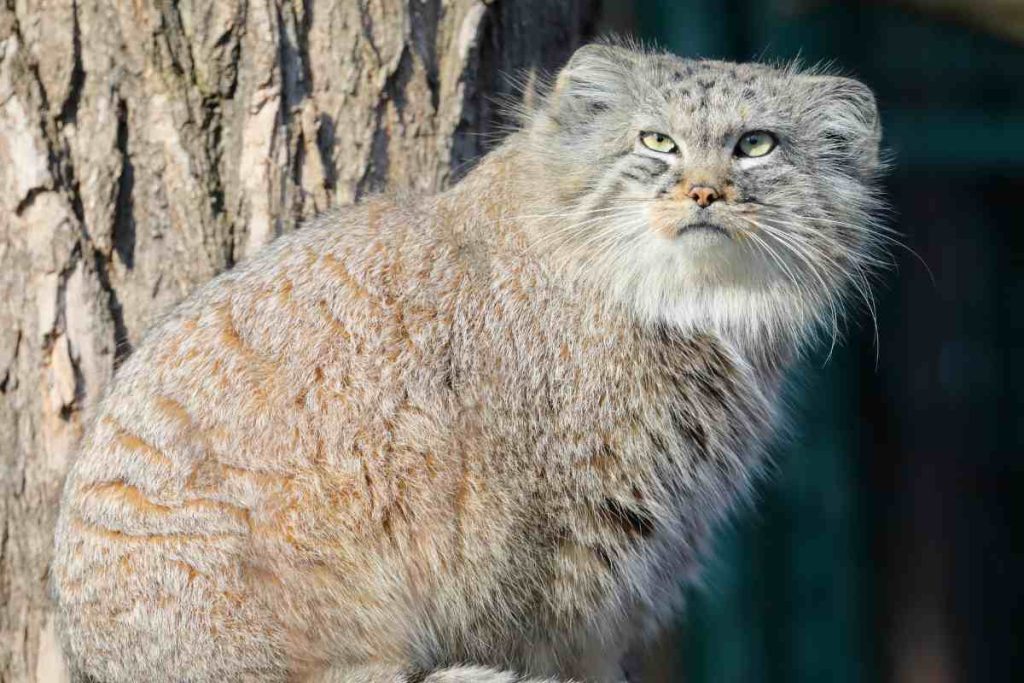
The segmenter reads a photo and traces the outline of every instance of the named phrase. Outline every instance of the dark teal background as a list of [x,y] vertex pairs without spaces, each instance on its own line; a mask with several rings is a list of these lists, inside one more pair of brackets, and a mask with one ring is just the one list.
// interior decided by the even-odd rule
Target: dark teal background
[[706,571],[707,587],[693,590],[688,613],[656,680],[743,682],[983,681],[1024,680],[1024,281],[1024,47],[946,18],[885,3],[727,0],[642,0],[630,3],[636,34],[681,55],[745,60],[801,57],[807,63],[827,60],[876,89],[894,169],[887,183],[895,212],[892,224],[933,271],[935,280],[908,251],[893,252],[899,269],[886,275],[878,291],[880,340],[877,352],[865,317],[825,365],[825,349],[794,375],[792,440],[776,448],[776,468],[755,506],[721,534],[717,559]]

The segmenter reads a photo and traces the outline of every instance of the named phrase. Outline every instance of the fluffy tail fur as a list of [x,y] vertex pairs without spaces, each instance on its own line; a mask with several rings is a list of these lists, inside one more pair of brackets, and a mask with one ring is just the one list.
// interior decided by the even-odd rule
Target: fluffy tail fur
[[522,677],[513,672],[472,666],[467,668],[461,666],[437,671],[429,674],[423,679],[423,683],[560,683],[554,679],[539,679]]
[[315,683],[570,683],[549,679],[541,679],[524,677],[510,671],[501,671],[489,668],[474,666],[458,666],[429,672],[412,673],[398,671],[388,667],[368,667],[355,670],[333,670],[324,678],[317,679]]

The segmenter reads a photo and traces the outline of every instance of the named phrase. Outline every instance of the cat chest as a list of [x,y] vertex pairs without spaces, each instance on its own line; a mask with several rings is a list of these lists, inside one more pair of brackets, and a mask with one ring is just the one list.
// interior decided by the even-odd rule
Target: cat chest
[[564,580],[577,586],[573,592],[620,605],[627,594],[643,603],[653,587],[691,575],[698,563],[710,528],[744,495],[758,466],[759,438],[767,429],[767,406],[757,404],[755,391],[749,391],[738,376],[726,373],[711,374],[708,367],[693,364],[661,374],[646,368],[630,391],[620,386],[616,393],[604,392],[601,400],[585,402],[587,409],[574,412],[571,436],[556,447],[568,469],[558,481],[562,499],[556,499],[554,518],[548,528],[555,530],[555,567],[563,567]]

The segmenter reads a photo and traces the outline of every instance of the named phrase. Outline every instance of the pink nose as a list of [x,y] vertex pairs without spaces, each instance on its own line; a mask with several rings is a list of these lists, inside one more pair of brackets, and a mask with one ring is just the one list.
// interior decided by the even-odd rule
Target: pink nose
[[715,188],[708,186],[692,186],[687,193],[689,197],[695,201],[699,206],[703,208],[708,206],[720,198],[719,192]]

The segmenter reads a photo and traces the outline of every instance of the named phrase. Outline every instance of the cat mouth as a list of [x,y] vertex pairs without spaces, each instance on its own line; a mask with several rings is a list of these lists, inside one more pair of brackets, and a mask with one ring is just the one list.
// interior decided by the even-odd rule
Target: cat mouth
[[727,238],[732,238],[727,230],[719,225],[707,222],[697,222],[680,225],[677,229],[676,236],[681,237],[688,234],[695,234],[718,235]]

